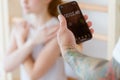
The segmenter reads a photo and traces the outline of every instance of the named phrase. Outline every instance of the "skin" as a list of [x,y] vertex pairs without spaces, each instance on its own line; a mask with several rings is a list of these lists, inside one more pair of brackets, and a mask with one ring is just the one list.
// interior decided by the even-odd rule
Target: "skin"
[[[35,36],[31,36],[31,39],[27,39],[29,32],[30,26],[28,22],[23,20],[16,23],[16,24],[13,30],[12,29],[11,39],[9,43],[10,43],[6,52],[6,53],[5,57],[3,61],[4,69],[6,72],[10,72],[12,71],[22,64],[23,64],[28,74],[31,79],[32,80],[36,80],[40,78],[45,75],[48,71],[55,63],[58,58],[59,58],[60,54],[60,50],[57,42],[56,35],[57,29],[58,31],[59,24],[53,26],[53,28],[45,28],[41,31],[37,30],[37,26],[42,25],[43,25],[53,17],[48,13],[47,9],[49,4],[51,0],[21,0],[21,4],[23,9],[23,12],[26,14],[33,14],[35,17],[35,19],[32,25],[35,26],[32,28],[36,29],[36,31]],[[43,44],[45,45],[41,51],[39,53],[38,57],[35,62],[31,56],[32,52],[32,51],[37,44]],[[49,60],[49,64],[48,62]],[[51,56],[52,55],[54,56]],[[48,64],[45,64],[46,63]]]
[[[61,53],[57,40],[56,35],[56,33],[59,27],[59,24],[54,26],[52,27],[54,28],[45,28],[41,31],[37,30],[37,29],[39,25],[43,25],[53,17],[48,13],[47,9],[49,4],[51,0],[19,0],[21,1],[21,5],[23,9],[24,14],[33,14],[35,19],[32,24],[34,29],[36,29],[36,31],[35,36],[32,36],[31,39],[26,40],[29,34],[29,29],[31,28],[28,22],[23,20],[19,22],[16,22],[15,28],[12,30],[11,39],[9,43],[10,43],[10,47],[9,45],[7,52],[6,50],[6,55],[4,59],[4,69],[6,72],[10,72],[12,71],[22,64],[23,64],[26,70],[26,71],[31,79],[31,80],[35,80],[39,79],[45,75],[51,67],[55,64],[56,60],[60,57],[60,53]],[[32,51],[37,44],[43,44],[45,45],[41,51],[40,51],[37,59],[35,60],[33,60],[32,55],[31,57]],[[91,24],[91,22],[88,22],[88,24]],[[48,62],[49,60],[49,64]],[[87,16],[86,17],[87,19]],[[51,56],[52,55],[54,56]]]
[[[92,57],[87,56],[83,54],[79,51],[77,50],[75,40],[73,33],[69,30],[67,28],[66,22],[65,18],[61,15],[59,15],[60,26],[59,31],[57,35],[58,42],[61,50],[62,52],[62,56],[63,56],[65,61],[72,67],[78,76],[80,80],[120,80],[120,63],[117,62],[114,58],[110,61],[105,60]],[[91,28],[91,32],[93,33],[93,31]]]

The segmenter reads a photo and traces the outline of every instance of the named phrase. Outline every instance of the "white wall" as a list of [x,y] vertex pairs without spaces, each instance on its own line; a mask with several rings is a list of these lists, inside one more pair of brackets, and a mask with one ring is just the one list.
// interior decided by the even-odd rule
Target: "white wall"
[[110,0],[75,0],[80,2],[91,3],[101,5],[108,5],[108,1]]

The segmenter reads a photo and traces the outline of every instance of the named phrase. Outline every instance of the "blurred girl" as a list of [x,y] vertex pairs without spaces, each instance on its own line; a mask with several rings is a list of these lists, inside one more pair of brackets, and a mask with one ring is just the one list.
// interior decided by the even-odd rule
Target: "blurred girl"
[[32,21],[31,19],[28,21],[22,21],[16,24],[15,28],[12,31],[10,45],[7,51],[7,55],[5,56],[4,63],[4,69],[8,72],[13,71],[14,69],[22,64],[21,69],[21,80],[31,80],[29,79],[36,80],[66,80],[66,76],[65,76],[63,59],[60,56],[60,52],[56,37],[56,33],[59,26],[59,25],[58,21],[56,17],[58,16],[57,9],[57,5],[63,2],[60,0],[19,0],[21,1],[21,5],[25,14],[31,14],[35,17],[34,18]]

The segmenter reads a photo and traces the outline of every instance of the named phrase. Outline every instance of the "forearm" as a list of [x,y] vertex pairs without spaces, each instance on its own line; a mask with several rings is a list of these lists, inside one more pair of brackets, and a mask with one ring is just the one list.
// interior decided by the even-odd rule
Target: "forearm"
[[34,64],[35,62],[32,58],[32,56],[29,56],[23,63],[25,69],[31,80],[36,80],[40,77],[36,76],[38,75],[37,73],[35,77],[33,74],[35,74],[33,70],[34,68]]
[[19,48],[15,51],[12,53],[9,54],[11,55],[6,55],[4,61],[4,68],[7,72],[11,71],[21,64],[30,54],[33,49],[33,44],[30,42],[26,42],[23,46]]
[[117,66],[117,69],[119,69],[119,71],[120,71],[120,69],[118,65],[112,65],[116,62],[114,61],[109,62],[105,60],[104,60],[91,57],[89,57],[85,55],[80,53],[75,49],[66,49],[66,52],[65,50],[63,56],[64,58],[70,65],[75,71],[78,76],[83,80],[116,80],[115,78],[119,79],[115,76],[115,72],[117,75],[120,75],[119,73],[120,73],[115,70]]
[[[35,62],[30,58],[26,60],[26,62],[25,60],[23,64],[25,68],[27,73],[29,76],[31,80],[37,80],[42,76],[40,75],[43,74],[41,70],[38,75],[34,70],[35,63],[34,65]],[[42,74],[40,74],[40,73],[41,73]]]
[[25,68],[25,69],[31,80],[37,80],[36,77],[33,76],[33,71],[34,63],[33,59],[32,61],[30,57],[28,60],[27,58],[26,62],[25,60],[23,64]]
[[49,66],[43,63],[42,64],[40,63],[44,61],[42,60],[35,61],[31,58],[33,57],[28,57],[24,62],[23,64],[25,68],[27,73],[31,80],[37,80],[41,78],[41,77],[45,75],[45,72],[46,74],[48,70],[47,67]]
[[[60,54],[59,45],[58,47],[57,41],[58,40],[54,39],[52,40],[48,43],[47,43],[46,47],[45,45],[41,51],[40,51],[38,56],[36,60],[34,61],[33,62],[32,57],[28,59],[25,61],[25,65],[28,71],[29,72],[31,73],[28,73],[31,79],[34,80],[40,79],[44,76],[45,76],[47,72],[48,74],[48,71],[52,68],[50,67],[54,67],[53,66],[58,58],[59,58]],[[48,62],[49,60],[49,64]],[[52,55],[54,56],[51,56]]]

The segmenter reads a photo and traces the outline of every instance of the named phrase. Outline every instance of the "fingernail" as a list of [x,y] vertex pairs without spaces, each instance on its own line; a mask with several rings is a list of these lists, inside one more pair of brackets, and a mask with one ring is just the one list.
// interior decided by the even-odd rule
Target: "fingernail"
[[62,15],[59,15],[58,18],[61,24],[62,20]]

